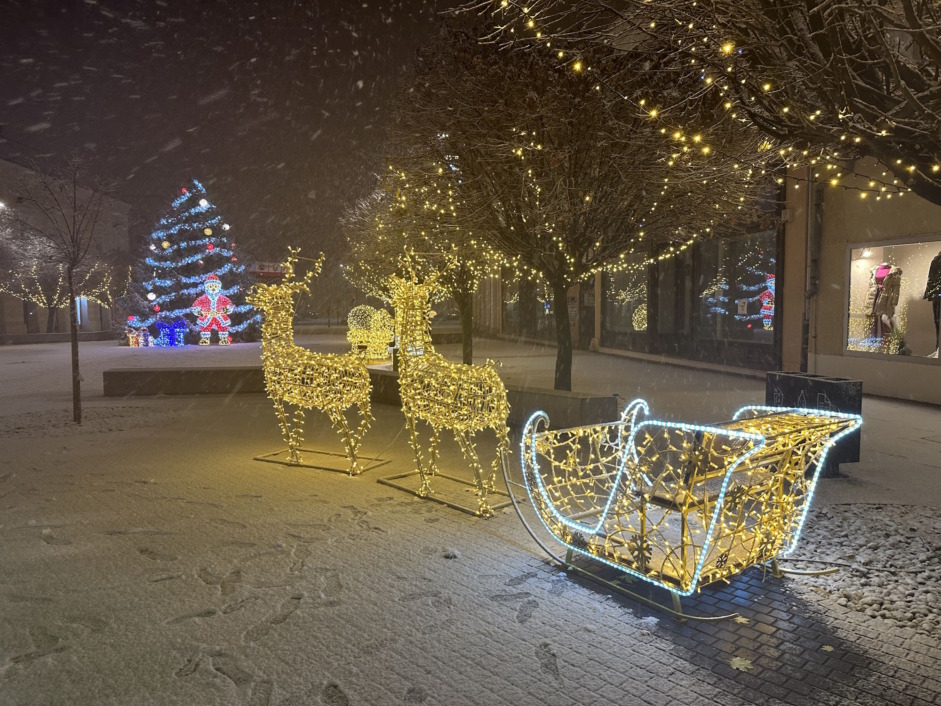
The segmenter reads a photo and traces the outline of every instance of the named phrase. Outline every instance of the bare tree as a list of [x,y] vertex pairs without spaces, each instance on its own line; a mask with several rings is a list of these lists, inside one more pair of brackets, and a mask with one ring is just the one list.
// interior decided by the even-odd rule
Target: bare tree
[[[465,209],[484,221],[476,235],[487,240],[521,276],[544,282],[553,296],[557,345],[555,388],[571,389],[572,341],[567,304],[567,289],[636,252],[652,252],[655,246],[661,259],[686,249],[695,240],[742,219],[771,179],[761,168],[771,157],[760,134],[737,120],[723,120],[721,101],[688,102],[682,75],[657,74],[642,53],[635,54],[634,72],[621,71],[616,83],[600,84],[613,63],[623,59],[605,50],[586,50],[577,64],[561,65],[554,56],[541,52],[506,52],[481,44],[475,32],[453,31],[419,60],[414,84],[398,110],[393,130],[393,143],[439,151],[439,162],[458,160]],[[669,106],[677,106],[699,130],[668,130],[658,113]]]
[[63,267],[69,307],[71,349],[73,421],[80,425],[82,420],[81,391],[81,376],[79,366],[77,297],[82,291],[83,277],[90,277],[87,259],[91,248],[102,231],[98,226],[106,189],[100,182],[85,186],[83,163],[74,157],[64,167],[47,173],[34,164],[19,193],[15,219],[23,237],[50,252],[50,261]]
[[769,2],[765,0],[660,0],[652,3],[642,0],[542,0],[487,0],[467,5],[490,16],[495,28],[490,38],[502,43],[576,51],[595,45],[622,50],[642,45],[678,66],[700,66],[703,89],[721,93],[768,135],[794,144],[794,155],[808,163],[830,162],[836,176],[849,166],[848,159],[871,156],[885,165],[888,176],[870,187],[877,197],[908,190],[941,205],[941,5],[935,0],[809,0],[802,2]]

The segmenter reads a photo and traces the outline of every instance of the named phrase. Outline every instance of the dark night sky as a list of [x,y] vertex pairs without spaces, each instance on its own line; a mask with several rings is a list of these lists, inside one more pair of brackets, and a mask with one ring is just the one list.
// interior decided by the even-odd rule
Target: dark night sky
[[132,235],[144,236],[188,178],[200,179],[228,222],[265,258],[279,258],[287,242],[333,252],[338,241],[337,218],[344,208],[369,191],[382,164],[381,153],[388,102],[417,50],[434,36],[437,13],[447,5],[426,0],[87,0],[0,0],[0,139],[0,158],[35,157],[52,166],[78,150],[98,176],[117,182],[116,197],[132,205]]

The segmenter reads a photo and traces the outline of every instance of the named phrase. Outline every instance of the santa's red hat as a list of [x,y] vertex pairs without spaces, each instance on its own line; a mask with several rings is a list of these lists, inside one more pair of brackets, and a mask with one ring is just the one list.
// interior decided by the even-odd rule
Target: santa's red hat
[[213,274],[209,274],[206,279],[207,282],[212,281],[220,282],[218,281],[220,281],[217,275]]

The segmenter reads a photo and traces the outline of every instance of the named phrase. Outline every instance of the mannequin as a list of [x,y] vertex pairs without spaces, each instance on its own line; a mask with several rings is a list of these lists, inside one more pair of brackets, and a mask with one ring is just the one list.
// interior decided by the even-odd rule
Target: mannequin
[[896,327],[894,316],[899,297],[902,271],[888,262],[882,262],[871,270],[869,288],[867,292],[867,308],[869,312],[871,336],[878,339],[888,337]]
[[939,345],[941,342],[941,333],[939,333],[941,318],[941,251],[932,260],[930,265],[925,292],[923,299],[932,301],[932,307],[934,323],[936,330],[936,348],[934,352],[927,357],[937,358]]

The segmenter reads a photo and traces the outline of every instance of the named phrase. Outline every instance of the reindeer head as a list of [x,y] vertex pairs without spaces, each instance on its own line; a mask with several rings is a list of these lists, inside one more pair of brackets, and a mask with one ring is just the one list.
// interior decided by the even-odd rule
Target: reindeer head
[[320,273],[324,257],[322,253],[313,266],[301,280],[295,279],[294,266],[298,259],[299,248],[289,248],[289,256],[284,265],[285,275],[281,283],[268,285],[264,284],[255,284],[246,300],[255,307],[261,310],[264,317],[262,329],[265,338],[290,335],[293,329],[294,307],[294,295],[298,292],[309,293],[309,282]]
[[435,273],[420,283],[413,273],[408,279],[392,275],[389,279],[388,284],[391,295],[391,302],[395,311],[395,336],[404,351],[420,349],[431,349],[430,322],[432,314],[430,303],[431,297],[435,290],[440,273]]

